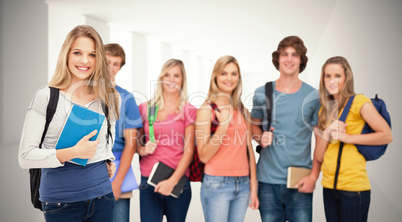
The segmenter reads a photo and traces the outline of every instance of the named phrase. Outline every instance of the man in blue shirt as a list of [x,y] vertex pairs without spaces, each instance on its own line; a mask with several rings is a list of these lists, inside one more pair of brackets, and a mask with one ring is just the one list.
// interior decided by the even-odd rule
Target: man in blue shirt
[[133,187],[137,186],[135,179],[130,181],[124,181],[128,176],[127,174],[133,174],[129,176],[135,176],[134,175],[131,168],[132,159],[136,151],[137,128],[142,128],[142,123],[138,107],[135,101],[133,94],[115,84],[115,78],[118,72],[123,66],[125,63],[125,53],[122,47],[118,44],[105,44],[106,57],[108,61],[111,81],[114,85],[116,90],[119,92],[121,101],[120,112],[120,116],[116,123],[116,135],[112,151],[117,161],[121,161],[119,165],[112,183],[113,192],[116,200],[116,204],[114,216],[114,221],[117,222],[129,221],[130,211],[130,199],[132,196],[131,190],[129,191],[122,190],[123,181],[127,183],[130,182]]
[[[311,137],[313,129],[317,124],[320,103],[317,90],[299,79],[299,74],[305,69],[308,59],[306,55],[307,50],[302,40],[296,36],[290,36],[283,39],[279,44],[277,50],[272,53],[272,61],[280,74],[279,78],[273,82],[273,101],[271,129],[267,129],[266,95],[264,86],[257,88],[253,99],[253,106],[251,114],[253,137],[263,148],[261,151],[257,166],[257,176],[259,183],[259,188],[260,214],[263,221],[304,221],[312,222],[312,193],[315,188],[315,183],[319,175],[319,165],[311,161]],[[294,166],[306,168],[312,168],[312,173],[301,180],[297,185],[298,189],[287,189],[287,170],[289,166]]]

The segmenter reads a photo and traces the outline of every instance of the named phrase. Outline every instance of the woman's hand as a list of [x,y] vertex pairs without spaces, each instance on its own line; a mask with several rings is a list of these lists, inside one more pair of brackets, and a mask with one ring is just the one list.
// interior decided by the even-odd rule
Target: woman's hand
[[97,149],[97,146],[99,142],[98,140],[93,141],[89,141],[90,139],[91,138],[96,135],[97,131],[98,130],[95,130],[90,133],[82,138],[74,147],[74,149],[77,158],[88,159],[92,158],[94,156]]
[[257,190],[252,189],[250,192],[250,202],[249,207],[254,210],[258,209],[259,205],[259,201],[257,193]]
[[331,136],[334,141],[338,140],[343,142],[347,142],[348,137],[349,139],[349,134],[346,133],[346,126],[348,125],[343,122],[338,120],[335,120],[334,123],[333,121],[329,127],[329,131]]
[[146,156],[154,153],[157,146],[158,141],[154,142],[151,142],[150,140],[145,144],[146,145],[142,147],[139,153],[142,156]]
[[217,108],[219,109],[215,109],[215,114],[220,124],[218,125],[229,125],[230,122],[233,116],[233,110],[232,106],[228,105],[222,105]]
[[169,196],[173,190],[176,184],[177,183],[175,183],[169,179],[162,181],[158,183],[155,187],[154,193],[155,192],[157,192],[165,196]]

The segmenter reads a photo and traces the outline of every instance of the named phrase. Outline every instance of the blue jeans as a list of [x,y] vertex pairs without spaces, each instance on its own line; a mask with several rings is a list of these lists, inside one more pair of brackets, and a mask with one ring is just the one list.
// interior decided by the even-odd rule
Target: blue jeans
[[88,200],[75,202],[71,203],[50,203],[42,202],[42,207],[46,222],[83,222],[81,221],[90,222],[108,222],[113,221],[113,214],[115,205],[115,201],[113,193],[109,193],[109,194]]
[[185,222],[187,213],[191,199],[191,192],[190,181],[188,180],[185,185],[182,194],[177,198],[170,196],[164,196],[159,193],[154,192],[154,187],[148,184],[147,183],[148,177],[141,177],[141,183],[139,187],[140,193],[140,213],[141,221],[150,222],[161,222],[163,218],[163,215],[166,215],[167,221],[172,222]]
[[226,221],[231,222],[244,221],[245,216],[249,202],[250,190],[249,176],[237,177],[213,176],[205,174],[201,188],[201,199],[205,221],[208,222],[224,222]]
[[366,222],[367,220],[370,202],[371,191],[352,192],[328,189],[324,188],[323,193],[324,204],[326,219],[329,222],[340,222],[338,221],[347,222]]
[[259,182],[259,186],[258,195],[260,203],[259,209],[261,218],[263,222],[282,222],[286,221],[293,222],[312,222],[312,203],[313,193],[301,193],[296,189],[287,189],[285,185],[281,185],[271,184]]
[[114,213],[114,222],[129,222],[130,220],[130,199],[119,199],[116,203]]

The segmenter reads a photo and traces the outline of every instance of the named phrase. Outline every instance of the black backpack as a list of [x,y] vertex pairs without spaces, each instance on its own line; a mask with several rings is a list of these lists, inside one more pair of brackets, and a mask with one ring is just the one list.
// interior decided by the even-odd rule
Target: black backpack
[[[30,177],[31,202],[35,208],[42,210],[42,205],[39,199],[39,189],[41,177],[41,168],[35,168],[33,169],[29,169]],[[49,87],[50,89],[50,97],[46,113],[46,121],[44,130],[42,135],[40,145],[39,143],[39,148],[41,148],[50,123],[54,115],[56,110],[59,97],[59,89],[53,87]]]
[[[33,168],[29,170],[30,176],[30,180],[31,202],[35,208],[42,210],[42,205],[39,199],[39,189],[41,177],[41,168]],[[42,135],[40,145],[39,143],[39,148],[41,148],[50,123],[56,111],[59,98],[59,88],[50,87],[50,95],[49,102],[47,106],[46,115],[46,121],[44,130]],[[113,138],[111,134],[110,125],[109,119],[107,121],[107,143],[109,143],[109,137]],[[104,113],[107,118],[108,116],[108,107],[102,103],[102,108]]]

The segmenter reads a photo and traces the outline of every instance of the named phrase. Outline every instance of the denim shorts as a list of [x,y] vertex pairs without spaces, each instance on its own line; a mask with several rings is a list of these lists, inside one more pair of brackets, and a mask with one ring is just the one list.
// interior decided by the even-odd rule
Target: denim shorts
[[249,176],[234,177],[218,176],[213,176],[205,174],[201,188],[201,199],[205,221],[210,222],[216,221],[217,222],[225,221],[236,222],[244,221],[245,215],[249,204],[250,188]]

